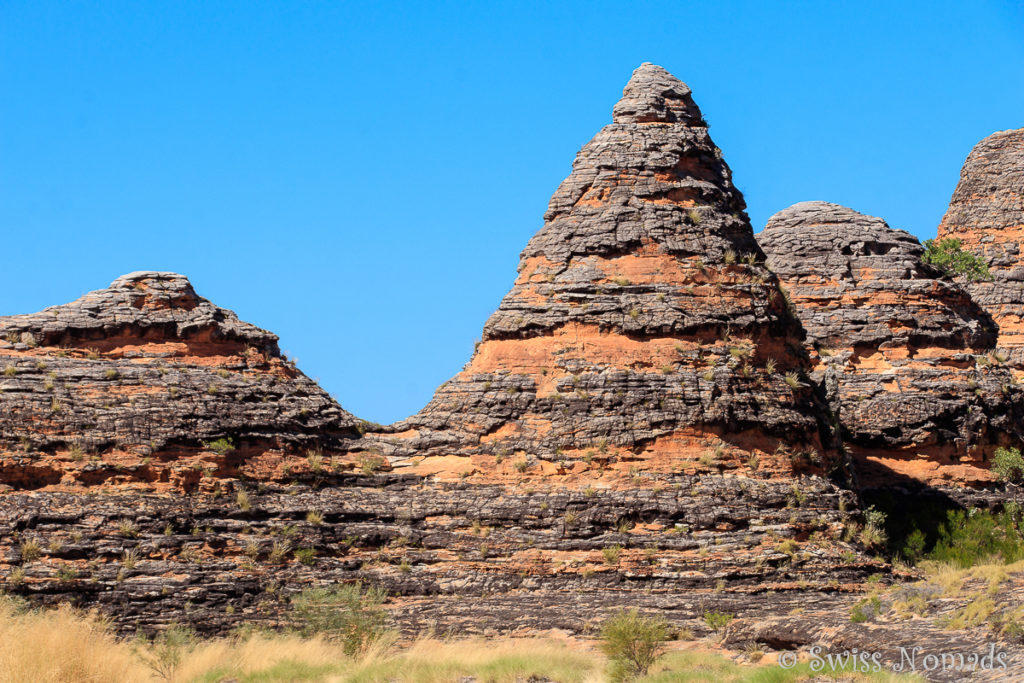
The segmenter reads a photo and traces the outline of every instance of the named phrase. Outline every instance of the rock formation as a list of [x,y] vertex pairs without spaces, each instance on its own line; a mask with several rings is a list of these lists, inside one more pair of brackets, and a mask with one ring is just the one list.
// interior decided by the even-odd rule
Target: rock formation
[[5,454],[0,468],[0,483],[20,490],[56,484],[165,484],[184,490],[214,486],[219,478],[245,476],[274,480],[290,458],[306,460],[306,450],[328,448],[336,451],[357,436],[357,421],[281,355],[275,335],[239,320],[235,314],[199,297],[185,277],[170,273],[136,272],[117,279],[110,287],[35,314],[0,317],[0,450]]
[[[4,455],[25,471],[17,490],[0,496],[0,570],[6,589],[48,603],[100,604],[127,630],[183,621],[219,633],[238,621],[280,623],[288,596],[314,583],[359,579],[384,587],[393,597],[392,612],[402,628],[465,632],[559,628],[585,633],[612,606],[656,608],[702,633],[707,610],[753,619],[793,609],[807,600],[839,602],[885,566],[842,539],[856,496],[822,475],[843,472],[832,444],[828,408],[810,379],[801,333],[753,236],[740,195],[687,87],[658,67],[644,64],[634,73],[609,125],[580,152],[572,173],[553,197],[544,227],[525,249],[517,283],[487,324],[482,342],[465,370],[447,384],[421,413],[398,425],[366,430],[277,354],[275,338],[198,299],[177,276],[135,275],[69,306],[0,321],[13,343],[2,350],[14,370],[3,398],[22,412],[3,415]],[[47,481],[29,477],[30,466],[55,471]],[[185,496],[161,489],[163,481],[179,485]],[[146,489],[123,495],[121,481]]]
[[994,133],[977,144],[968,157],[963,167],[949,207],[938,229],[938,238],[959,238],[963,247],[985,258],[989,265],[992,281],[965,284],[973,299],[993,317],[999,328],[998,345],[1015,369],[1018,379],[1024,377],[1024,220],[1024,128]]
[[911,234],[888,227],[884,220],[825,202],[802,202],[774,215],[758,238],[771,267],[780,278],[807,333],[808,348],[816,364],[815,376],[832,387],[834,411],[839,417],[846,445],[855,457],[864,483],[897,483],[902,476],[932,484],[989,482],[986,460],[996,445],[1015,442],[1021,435],[1021,397],[1010,372],[993,359],[997,331],[989,316],[972,301],[966,290],[920,260],[924,250]]
[[659,67],[645,63],[634,72],[608,124],[578,154],[571,173],[551,198],[544,225],[523,250],[515,284],[485,325],[481,343],[463,371],[440,389],[424,411],[402,424],[407,452],[477,456],[473,466],[487,470],[496,457],[518,455],[563,468],[583,468],[588,452],[613,463],[632,461],[632,468],[700,467],[699,458],[711,449],[722,465],[733,468],[754,457],[774,472],[791,473],[791,454],[803,453],[819,473],[829,457],[826,410],[803,375],[807,367],[799,324],[792,318],[753,236],[743,200],[687,86]]

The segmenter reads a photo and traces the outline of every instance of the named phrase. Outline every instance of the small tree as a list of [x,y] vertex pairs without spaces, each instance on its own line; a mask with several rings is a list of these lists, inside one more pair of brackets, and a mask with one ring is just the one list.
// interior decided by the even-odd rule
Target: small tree
[[1018,448],[998,448],[993,455],[992,465],[991,469],[1000,481],[1019,483],[1024,477],[1024,458]]
[[619,611],[606,621],[602,629],[602,642],[600,648],[611,661],[611,680],[616,683],[647,674],[650,668],[665,652],[665,643],[669,636],[669,625],[662,617],[644,617],[636,609]]
[[924,242],[925,252],[922,257],[923,262],[934,266],[947,275],[955,277],[960,276],[966,277],[970,281],[989,280],[991,276],[987,263],[980,257],[969,251],[963,250],[961,240],[954,238],[945,238],[938,241],[929,239]]
[[374,587],[364,589],[360,582],[327,588],[314,588],[305,590],[292,600],[293,614],[299,630],[305,636],[319,635],[341,642],[347,655],[353,656],[363,652],[385,634],[386,612],[381,606],[387,596],[384,590]]
[[180,625],[174,624],[153,639],[152,643],[142,647],[140,650],[149,668],[164,681],[171,681],[186,655],[192,651],[195,646],[195,634],[188,628]]

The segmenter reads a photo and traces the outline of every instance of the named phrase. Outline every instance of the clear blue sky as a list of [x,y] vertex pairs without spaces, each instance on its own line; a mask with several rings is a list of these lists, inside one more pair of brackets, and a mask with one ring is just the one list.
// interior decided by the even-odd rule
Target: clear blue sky
[[631,71],[644,60],[660,64],[691,85],[746,199],[756,231],[771,214],[797,201],[819,199],[845,204],[926,238],[933,236],[971,145],[995,130],[1024,126],[1024,10],[1019,2],[569,2],[563,3],[119,2],[0,1],[0,315],[33,311],[72,299],[134,269],[172,270],[188,274],[202,295],[281,335],[283,347],[351,412],[384,423],[414,413],[468,358],[485,321],[513,281],[519,252],[540,225],[548,198],[569,171],[575,153],[609,118]]

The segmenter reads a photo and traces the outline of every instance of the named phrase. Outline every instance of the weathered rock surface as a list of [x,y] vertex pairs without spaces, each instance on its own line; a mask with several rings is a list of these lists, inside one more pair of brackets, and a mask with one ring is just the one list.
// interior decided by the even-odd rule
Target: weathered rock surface
[[[736,614],[734,637],[781,647],[805,646],[816,640],[864,649],[907,640],[900,623],[851,626],[848,610],[864,591],[893,577],[893,568],[848,542],[859,506],[837,438],[901,483],[982,481],[986,450],[1015,430],[1020,415],[1006,367],[976,362],[996,343],[996,328],[961,287],[920,266],[921,248],[911,236],[834,204],[799,205],[773,218],[765,248],[793,297],[791,307],[752,232],[741,196],[686,85],[649,63],[635,71],[608,125],[582,151],[549,205],[544,226],[523,250],[518,279],[491,319],[470,362],[418,415],[388,428],[357,421],[280,354],[275,336],[198,297],[185,277],[166,273],[133,273],[73,303],[0,320],[0,574],[3,590],[46,604],[98,605],[127,633],[184,621],[207,633],[224,633],[239,622],[287,623],[287,598],[310,585],[360,579],[389,591],[392,616],[405,632],[520,633],[557,628],[588,634],[613,607],[634,606],[659,612],[702,635],[707,611]],[[934,622],[910,630],[935,645],[982,646],[995,638],[981,633],[941,638]],[[799,624],[791,618],[815,604]]]
[[634,72],[608,124],[579,152],[570,175],[552,196],[543,227],[523,250],[515,284],[485,326],[482,340],[465,369],[440,389],[425,410],[396,427],[403,437],[391,454],[429,453],[497,456],[518,454],[563,466],[579,464],[592,448],[613,458],[693,466],[706,451],[718,449],[721,460],[735,462],[755,456],[772,471],[790,474],[794,463],[777,449],[804,453],[808,470],[820,472],[832,465],[827,410],[803,374],[808,367],[799,323],[791,316],[753,236],[743,200],[687,86],[659,67],[645,63]]
[[992,316],[999,328],[998,345],[1009,358],[1019,378],[1024,376],[1024,255],[1021,250],[1024,237],[1024,128],[994,133],[977,144],[966,160],[948,209],[938,229],[938,238],[960,238],[963,247],[985,258],[993,278],[990,282],[964,283],[974,300]]
[[[392,606],[397,622],[411,632],[433,627],[459,632],[522,631],[562,628],[579,632],[611,607],[635,603],[679,612],[680,619],[698,619],[714,606],[751,614],[789,606],[809,592],[836,595],[859,590],[867,576],[885,568],[835,538],[842,532],[841,493],[822,481],[785,482],[685,475],[663,480],[662,487],[569,489],[552,482],[516,487],[388,474],[339,476],[326,471],[297,473],[291,486],[237,482],[231,494],[182,497],[145,494],[124,495],[46,491],[7,494],[0,509],[1,561],[6,589],[51,604],[61,601],[100,606],[115,615],[126,632],[184,621],[206,632],[221,632],[239,620],[280,623],[288,595],[316,583],[358,579],[385,587],[395,598]],[[776,606],[760,598],[769,589],[783,593]]]
[[[198,298],[181,276],[148,273],[129,276],[73,304],[0,321],[12,341],[1,350],[9,372],[0,427],[9,493],[0,498],[0,566],[9,589],[41,600],[103,605],[127,629],[183,620],[215,633],[241,619],[280,620],[283,597],[314,583],[363,578],[398,596],[393,611],[403,627],[467,631],[586,627],[608,607],[641,602],[697,620],[715,603],[752,615],[785,607],[803,596],[858,591],[867,575],[887,569],[840,538],[857,501],[824,475],[843,471],[833,449],[827,407],[810,379],[801,333],[756,243],[739,194],[687,87],[658,67],[643,65],[634,74],[610,124],[581,151],[572,173],[553,197],[544,227],[525,249],[518,282],[486,325],[483,341],[469,365],[419,415],[392,427],[367,430],[281,357],[273,336]],[[768,588],[794,597],[765,599]]]
[[170,273],[139,272],[120,277],[109,288],[93,292],[72,303],[48,308],[37,314],[0,317],[0,440],[2,484],[16,489],[37,488],[60,483],[86,485],[134,482],[162,483],[188,491],[222,477],[245,475],[269,478],[291,457],[305,459],[307,449],[339,449],[358,436],[356,420],[281,355],[275,335],[239,320],[235,314],[199,297],[185,277]]
[[972,300],[967,291],[920,261],[924,249],[911,234],[889,227],[883,220],[826,202],[804,202],[774,215],[758,237],[771,267],[781,279],[806,330],[809,350],[816,363],[815,376],[832,388],[833,411],[838,414],[847,448],[855,455],[864,484],[898,483],[902,475],[928,484],[990,482],[987,459],[997,445],[1016,443],[1021,438],[1022,398],[1010,371],[995,360],[996,328],[989,315]]

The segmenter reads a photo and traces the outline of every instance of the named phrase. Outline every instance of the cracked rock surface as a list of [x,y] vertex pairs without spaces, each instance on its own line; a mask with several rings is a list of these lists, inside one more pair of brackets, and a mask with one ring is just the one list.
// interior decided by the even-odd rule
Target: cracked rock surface
[[977,144],[967,158],[947,211],[938,229],[938,238],[955,238],[961,240],[963,247],[981,256],[988,262],[992,278],[989,282],[964,283],[974,300],[992,317],[999,327],[998,345],[1009,357],[1019,379],[1024,377],[1024,256],[1021,251],[1024,238],[1024,128],[994,133]]
[[1021,439],[1022,397],[1011,371],[993,356],[998,329],[987,312],[972,299],[968,291],[921,261],[924,249],[911,234],[889,227],[884,221],[835,204],[805,201],[774,215],[758,237],[772,268],[786,287],[797,314],[807,332],[808,349],[816,364],[814,376],[833,388],[831,397],[848,449],[855,455],[864,483],[883,484],[900,476],[936,484],[954,481],[976,485],[992,481],[986,464],[996,446],[1013,444]]

